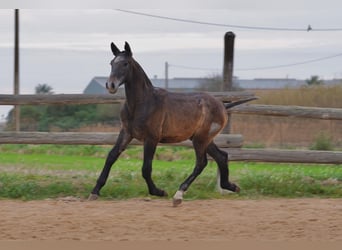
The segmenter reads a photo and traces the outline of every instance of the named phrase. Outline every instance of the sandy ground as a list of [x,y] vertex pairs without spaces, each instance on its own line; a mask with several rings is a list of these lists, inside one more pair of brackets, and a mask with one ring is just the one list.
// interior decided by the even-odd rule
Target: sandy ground
[[103,201],[83,202],[76,199],[66,198],[66,199],[42,201],[16,201],[0,200],[0,241],[15,240],[71,240],[132,241],[160,240],[173,241],[212,240],[222,241],[237,240],[278,241],[295,241],[299,240],[322,241],[342,241],[342,199],[277,199],[255,200],[230,200],[232,199],[186,201],[179,207],[173,208],[170,200],[153,200],[136,199],[125,201]]

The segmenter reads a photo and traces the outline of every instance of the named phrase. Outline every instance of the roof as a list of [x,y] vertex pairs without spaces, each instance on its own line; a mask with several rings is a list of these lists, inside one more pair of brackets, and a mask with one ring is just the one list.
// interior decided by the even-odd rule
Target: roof
[[278,89],[288,87],[292,88],[295,87],[299,87],[305,84],[306,84],[305,80],[300,80],[288,78],[258,78],[256,79],[252,79],[248,80],[244,79],[235,79],[235,81],[239,87],[243,88],[244,89]]
[[106,89],[105,85],[108,78],[106,77],[94,77],[89,83],[85,89],[84,89],[83,93],[86,94],[107,94],[108,92]]
[[166,86],[166,80],[161,78],[154,78],[150,79],[152,83],[155,87],[165,88],[174,89],[195,89],[200,87],[201,83],[202,83],[207,79],[203,78],[174,78],[168,79],[168,86]]
[[[245,79],[239,79],[234,76],[234,85],[244,89],[279,89],[288,87],[289,88],[294,88],[306,85],[306,80],[300,80],[292,78],[267,78]],[[161,78],[153,78],[150,79],[152,83],[155,87],[166,88],[170,89],[174,91],[180,91],[185,92],[190,91],[197,90],[208,80],[205,78],[174,78],[168,79],[168,84],[167,88],[165,79]],[[83,92],[85,94],[108,94],[105,85],[108,77],[94,77],[87,86]],[[329,85],[342,83],[342,79],[334,79],[332,80],[325,80],[324,83]],[[122,87],[119,91],[123,91]]]
[[[186,91],[190,91],[194,89],[197,89],[201,86],[199,85],[207,79],[204,78],[173,78],[168,80],[168,86],[167,88],[170,89],[177,91],[178,90]],[[105,86],[108,78],[106,77],[94,77],[89,83],[82,93],[87,94],[106,94],[108,93]],[[165,79],[157,78],[152,78],[154,79],[150,79],[154,87],[166,88],[166,83]]]

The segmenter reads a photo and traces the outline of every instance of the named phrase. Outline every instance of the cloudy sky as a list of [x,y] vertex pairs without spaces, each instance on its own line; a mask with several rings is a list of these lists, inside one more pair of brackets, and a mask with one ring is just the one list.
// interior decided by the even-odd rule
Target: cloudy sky
[[[312,1],[306,0],[289,0],[280,2],[273,0],[248,0],[174,1],[165,4],[164,1],[126,1],[124,5],[116,5],[117,1],[100,0],[96,1],[53,1],[49,4],[45,1],[36,0],[30,1],[21,1],[13,0],[1,2],[0,17],[0,92],[4,94],[13,94],[13,72],[14,8],[21,8],[20,13],[20,93],[25,94],[33,93],[36,84],[45,83],[53,87],[55,93],[81,93],[93,76],[107,76],[109,72],[109,61],[113,58],[108,45],[113,41],[121,48],[126,40],[130,43],[134,56],[150,76],[164,77],[164,65],[166,61],[170,64],[169,77],[205,77],[222,72],[223,58],[223,37],[226,31],[232,31],[236,34],[234,75],[242,79],[263,78],[293,78],[306,79],[315,74],[325,79],[342,78],[342,2],[338,0]],[[5,107],[0,107],[0,116],[4,114]],[[309,25],[313,28],[310,32],[306,31]]]

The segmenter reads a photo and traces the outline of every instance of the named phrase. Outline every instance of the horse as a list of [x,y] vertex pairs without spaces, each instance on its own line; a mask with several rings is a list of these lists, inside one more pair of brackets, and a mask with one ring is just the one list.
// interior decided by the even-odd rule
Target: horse
[[214,137],[224,128],[227,122],[227,109],[232,107],[256,99],[251,98],[230,103],[223,103],[207,93],[181,93],[171,92],[161,88],[154,87],[143,69],[134,58],[129,44],[125,41],[124,51],[120,51],[115,44],[111,42],[111,48],[114,58],[110,63],[111,67],[111,73],[105,85],[109,93],[115,94],[121,85],[125,87],[126,100],[120,112],[121,128],[116,143],[107,156],[103,169],[88,199],[95,200],[99,197],[101,188],[105,185],[112,166],[133,138],[143,142],[143,156],[142,175],[146,182],[149,194],[162,197],[168,196],[167,192],[157,187],[151,178],[152,168],[152,162],[158,143],[175,143],[190,139],[192,142],[196,157],[196,162],[193,171],[185,181],[181,184],[173,197],[173,205],[177,206],[182,203],[183,196],[191,184],[207,165],[207,153],[217,162],[220,174],[220,184],[222,188],[234,192],[239,192],[240,188],[235,184],[229,181],[228,154],[218,148],[213,141]]

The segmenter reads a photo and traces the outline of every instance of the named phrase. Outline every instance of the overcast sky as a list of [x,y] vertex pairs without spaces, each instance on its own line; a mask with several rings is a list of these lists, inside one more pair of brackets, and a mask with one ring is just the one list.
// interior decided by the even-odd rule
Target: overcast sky
[[[130,43],[134,56],[150,77],[164,77],[164,64],[167,60],[170,65],[169,77],[204,77],[222,72],[223,58],[223,37],[226,31],[232,31],[236,34],[234,75],[243,79],[262,78],[293,78],[306,79],[315,74],[325,79],[342,78],[342,2],[338,0],[315,1],[299,0],[276,1],[272,0],[248,0],[174,1],[165,4],[164,1],[149,1],[155,5],[144,6],[145,1],[126,1],[124,5],[116,5],[114,1],[98,0],[96,6],[93,1],[51,1],[53,5],[43,1],[23,1],[12,0],[0,5],[4,8],[32,8],[20,10],[20,93],[25,94],[33,93],[36,84],[45,83],[53,87],[55,93],[81,93],[94,76],[107,76],[110,70],[109,63],[112,57],[109,45],[112,40],[121,48],[126,40]],[[14,9],[0,9],[0,92],[4,94],[13,94],[13,54],[14,32]],[[117,8],[138,12],[144,14],[216,24],[210,25],[176,21],[118,11]],[[289,67],[281,67],[272,69],[244,70],[299,63],[326,57],[331,58]],[[308,24],[313,28],[310,32],[306,31]],[[4,107],[0,107],[0,117],[4,112]],[[239,28],[233,26],[244,26]],[[294,31],[283,31],[289,29]]]

